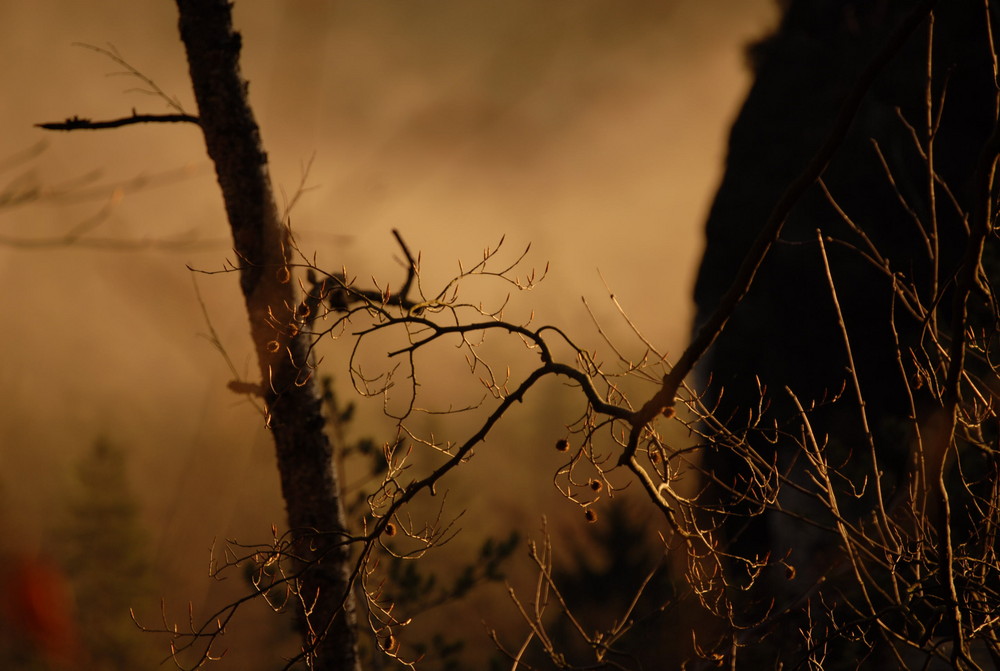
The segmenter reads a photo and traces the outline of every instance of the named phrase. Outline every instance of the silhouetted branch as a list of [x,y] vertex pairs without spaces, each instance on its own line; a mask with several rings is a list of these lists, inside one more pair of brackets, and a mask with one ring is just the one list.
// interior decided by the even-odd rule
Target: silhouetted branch
[[35,126],[46,130],[72,131],[77,130],[95,130],[115,128],[136,124],[149,123],[188,123],[199,124],[198,117],[186,114],[140,114],[133,112],[131,116],[105,121],[96,121],[75,116],[69,118],[62,122],[50,122],[35,124]]
[[687,376],[723,330],[734,310],[749,290],[756,274],[775,241],[778,239],[789,214],[808,189],[820,178],[844,139],[871,84],[933,8],[937,0],[923,0],[899,26],[879,53],[861,73],[841,107],[838,115],[825,141],[806,168],[781,196],[764,226],[745,256],[731,285],[708,320],[699,328],[694,339],[668,374],[664,376],[662,389],[646,402],[635,416],[627,447],[619,462],[624,465],[633,457],[642,429],[659,414],[673,408],[678,390]]

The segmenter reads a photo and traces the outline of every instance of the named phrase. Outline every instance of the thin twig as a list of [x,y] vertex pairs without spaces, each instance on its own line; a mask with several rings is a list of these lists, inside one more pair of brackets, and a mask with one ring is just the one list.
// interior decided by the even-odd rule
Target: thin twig
[[665,409],[673,407],[678,389],[683,381],[724,329],[731,315],[748,291],[767,254],[778,238],[791,211],[806,192],[821,176],[841,145],[868,90],[876,78],[934,7],[936,0],[923,0],[900,24],[887,41],[882,49],[861,73],[844,101],[825,141],[803,172],[792,182],[778,201],[763,228],[748,251],[730,287],[721,299],[715,311],[701,327],[670,373],[664,377],[661,389],[635,414],[627,446],[620,459],[621,464],[627,464],[635,452],[642,429]]

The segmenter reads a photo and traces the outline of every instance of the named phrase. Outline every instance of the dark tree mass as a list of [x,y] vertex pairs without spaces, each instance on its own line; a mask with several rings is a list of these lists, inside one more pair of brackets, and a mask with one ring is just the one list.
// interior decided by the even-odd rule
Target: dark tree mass
[[[747,295],[700,366],[717,416],[745,426],[764,414],[752,448],[803,484],[806,480],[798,432],[787,424],[797,416],[788,387],[803,404],[816,404],[809,423],[833,464],[842,465],[843,515],[859,525],[878,502],[869,473],[871,457],[844,336],[846,330],[872,443],[883,470],[883,493],[889,516],[905,517],[919,491],[914,443],[922,426],[928,462],[934,449],[927,437],[948,401],[941,379],[955,341],[951,319],[961,300],[962,268],[977,233],[991,228],[981,184],[992,160],[997,91],[987,17],[997,11],[981,2],[940,2],[874,81],[822,179],[797,203]],[[731,131],[725,174],[706,223],[706,247],[695,290],[699,324],[708,318],[729,286],[751,242],[786,186],[803,171],[833,124],[841,102],[898,25],[921,3],[911,0],[793,0],[786,3],[778,31],[747,50],[755,81]],[[788,513],[730,519],[725,530],[739,556],[789,557],[799,576],[790,582],[784,570],[772,572],[766,592],[790,599],[822,576],[834,578],[843,566],[830,549],[836,540],[795,517],[829,519],[815,499],[787,489],[780,500]],[[978,338],[968,365],[973,378],[984,371],[994,326],[989,282],[995,280],[988,234],[980,273],[968,302],[967,332]],[[715,476],[719,498],[751,513],[754,503],[736,501],[731,486],[751,478],[747,463],[719,445],[710,445],[705,457],[706,471]],[[978,446],[996,444],[989,423],[967,433],[957,449],[974,455]],[[819,239],[821,234],[844,324],[841,329]],[[962,389],[963,400],[970,401],[974,392]]]

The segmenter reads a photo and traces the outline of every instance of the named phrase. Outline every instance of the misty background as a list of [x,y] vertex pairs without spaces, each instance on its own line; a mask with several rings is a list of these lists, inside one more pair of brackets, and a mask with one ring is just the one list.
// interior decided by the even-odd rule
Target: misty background
[[[294,197],[308,165],[307,186],[290,214],[298,242],[321,266],[397,285],[404,279],[391,229],[397,229],[422,260],[423,283],[435,288],[505,235],[505,259],[532,245],[524,269],[551,267],[544,282],[519,300],[522,313],[571,331],[588,347],[603,347],[581,296],[615,339],[629,339],[601,277],[648,339],[675,356],[686,344],[692,313],[691,287],[701,250],[703,220],[719,180],[728,130],[750,82],[743,47],[773,26],[777,11],[770,0],[645,0],[624,5],[608,0],[470,2],[462,0],[236,1],[235,21],[244,38],[243,68],[278,192]],[[185,616],[187,599],[199,607],[222,588],[207,577],[208,549],[216,538],[266,542],[271,524],[284,521],[270,440],[254,407],[225,388],[233,375],[211,342],[199,298],[239,374],[254,374],[245,314],[235,274],[193,274],[187,267],[219,271],[232,256],[220,197],[199,130],[194,125],[145,125],[105,131],[45,132],[32,125],[77,116],[100,120],[171,110],[108,57],[74,42],[112,49],[195,115],[173,2],[41,1],[0,5],[1,71],[0,200],[0,352],[0,551],[44,554],[77,462],[101,436],[125,450],[129,478],[145,524],[159,591]],[[542,506],[560,506],[550,478],[558,457],[544,451],[534,464],[482,448],[478,468],[458,492],[481,492],[468,514],[536,529]],[[551,445],[550,433],[529,444],[547,409],[525,409],[505,435],[532,454]],[[362,404],[359,432],[388,440],[393,431],[376,401]],[[344,401],[351,390],[334,353],[321,372],[332,374]],[[500,474],[515,483],[514,496],[485,486]],[[59,239],[72,229],[85,231],[69,245]]]

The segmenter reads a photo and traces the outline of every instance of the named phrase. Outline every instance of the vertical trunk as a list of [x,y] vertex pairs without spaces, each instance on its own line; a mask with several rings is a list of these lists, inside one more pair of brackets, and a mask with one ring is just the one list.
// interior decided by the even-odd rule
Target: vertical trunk
[[240,35],[232,30],[230,3],[226,0],[177,0],[181,32],[208,153],[214,162],[232,232],[251,331],[260,364],[261,384],[274,441],[289,526],[295,538],[295,552],[307,562],[299,584],[301,599],[309,608],[308,617],[300,606],[299,624],[307,657],[315,669],[354,671],[359,670],[354,625],[354,607],[348,582],[350,556],[331,447],[324,430],[321,402],[309,373],[305,339],[291,327],[296,299],[295,283],[290,280],[288,234],[279,217],[268,174],[267,160],[239,69]]

